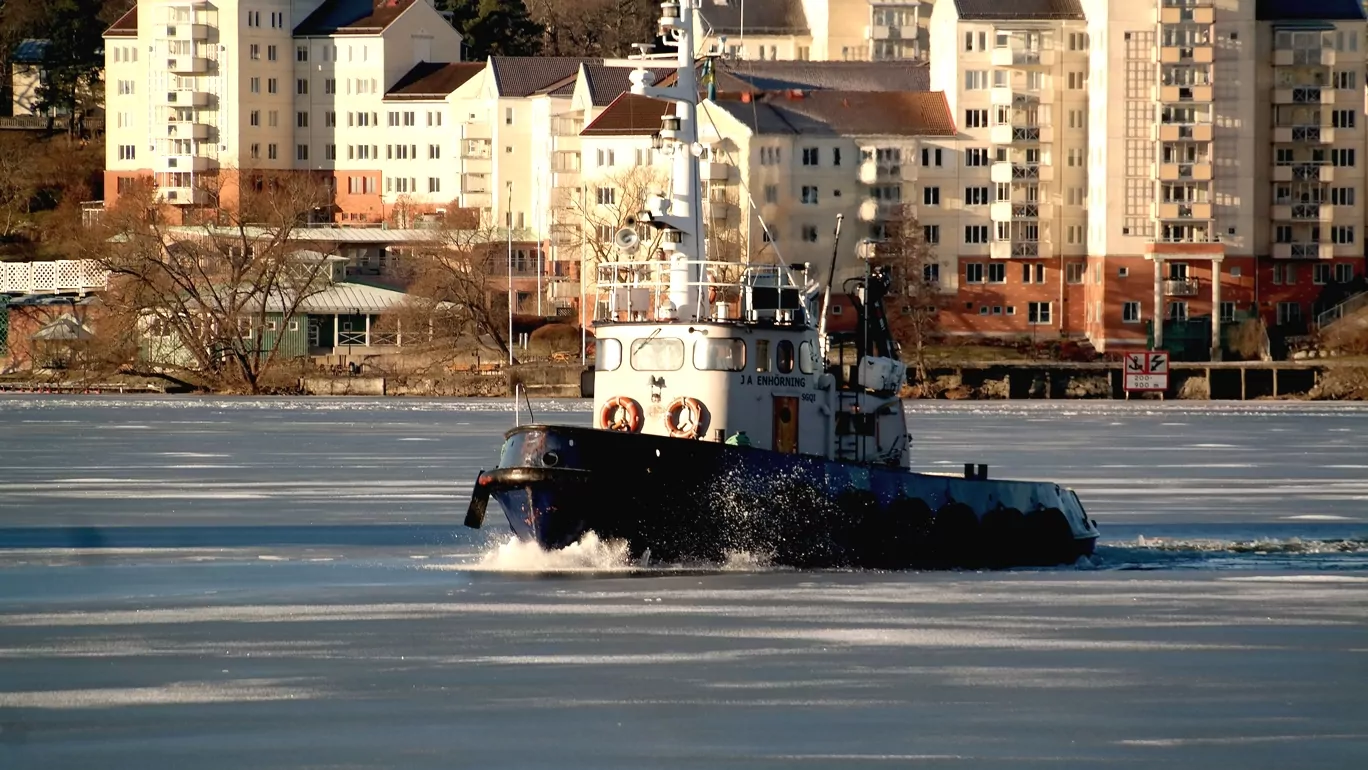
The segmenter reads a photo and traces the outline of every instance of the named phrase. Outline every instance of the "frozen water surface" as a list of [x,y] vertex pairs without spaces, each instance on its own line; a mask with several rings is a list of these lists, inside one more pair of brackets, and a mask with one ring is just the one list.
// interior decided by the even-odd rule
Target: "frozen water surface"
[[[1076,488],[1105,537],[1096,559],[1060,569],[977,573],[810,573],[768,568],[760,556],[736,553],[724,566],[630,564],[621,545],[590,540],[557,555],[458,526],[472,478],[495,460],[498,438],[512,421],[508,401],[17,397],[0,403],[0,767],[546,767],[550,768],[1025,767],[1368,768],[1368,407],[1332,404],[912,403],[917,467],[951,473],[963,462],[988,462],[993,476],[1053,479]],[[585,401],[534,402],[539,420],[588,424]]]

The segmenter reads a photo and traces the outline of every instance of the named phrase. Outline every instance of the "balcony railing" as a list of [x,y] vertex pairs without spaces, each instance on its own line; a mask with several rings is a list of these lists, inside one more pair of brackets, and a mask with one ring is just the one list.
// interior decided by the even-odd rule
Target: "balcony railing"
[[1198,280],[1194,279],[1174,279],[1163,281],[1163,289],[1166,296],[1197,296],[1200,285]]

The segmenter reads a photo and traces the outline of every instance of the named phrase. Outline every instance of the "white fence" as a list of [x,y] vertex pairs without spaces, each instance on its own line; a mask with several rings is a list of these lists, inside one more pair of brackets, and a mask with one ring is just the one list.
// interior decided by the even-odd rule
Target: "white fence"
[[43,262],[0,262],[0,294],[65,293],[82,293],[105,290],[109,273],[94,260],[59,260]]

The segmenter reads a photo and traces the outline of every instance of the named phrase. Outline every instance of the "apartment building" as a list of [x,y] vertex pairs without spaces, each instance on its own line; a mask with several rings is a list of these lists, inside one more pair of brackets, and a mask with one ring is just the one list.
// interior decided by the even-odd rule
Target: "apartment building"
[[308,170],[330,180],[337,192],[335,218],[341,221],[381,221],[408,198],[430,206],[449,201],[458,182],[454,151],[442,152],[450,119],[439,88],[454,88],[469,71],[433,65],[460,62],[461,36],[427,0],[142,0],[105,32],[107,133],[106,200],[112,201],[136,179],[152,177],[162,201],[180,207],[207,205],[211,188],[230,206],[244,172]]
[[[1356,0],[1293,4],[1284,0],[1219,6],[1211,0],[1158,0],[1136,4],[1101,0],[954,0],[937,5],[932,15],[931,87],[945,90],[959,124],[963,166],[980,163],[985,148],[991,161],[990,259],[1024,263],[1007,267],[995,291],[1012,303],[1039,292],[1037,267],[1058,292],[1047,317],[1060,335],[1085,336],[1102,351],[1141,347],[1170,333],[1190,333],[1188,319],[1214,315],[1226,323],[1255,313],[1292,330],[1314,311],[1323,287],[1362,274],[1364,113],[1365,15]],[[961,242],[957,249],[961,282],[983,269],[977,245]],[[993,333],[1023,333],[1019,319],[1002,318]],[[1219,356],[1220,337],[1213,334],[1211,353]]]
[[923,60],[929,51],[929,18],[933,3],[919,0],[739,0],[704,0],[696,15],[696,35],[705,49],[732,59],[759,60],[874,61]]

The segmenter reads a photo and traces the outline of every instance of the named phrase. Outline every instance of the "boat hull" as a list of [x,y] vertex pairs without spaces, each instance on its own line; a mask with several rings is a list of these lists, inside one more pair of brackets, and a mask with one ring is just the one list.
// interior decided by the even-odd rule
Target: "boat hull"
[[1054,484],[935,475],[738,446],[564,426],[522,426],[506,434],[498,468],[479,474],[466,525],[481,526],[488,498],[499,502],[515,535],[551,550],[568,546],[590,531],[603,539],[625,539],[633,555],[669,562],[716,562],[738,551],[767,557],[774,563],[806,568],[994,567],[1070,563],[1093,551],[1098,532],[1073,491]]

